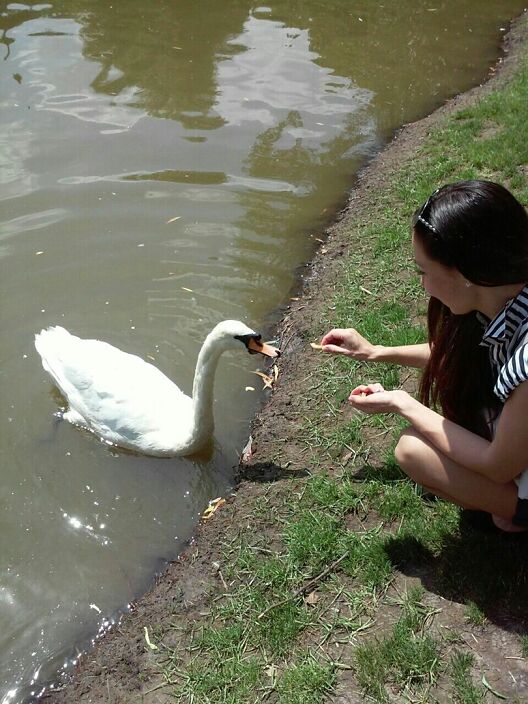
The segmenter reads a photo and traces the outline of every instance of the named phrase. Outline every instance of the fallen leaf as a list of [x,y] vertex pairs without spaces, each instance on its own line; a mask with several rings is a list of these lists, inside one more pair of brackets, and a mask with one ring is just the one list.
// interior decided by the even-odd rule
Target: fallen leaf
[[314,606],[318,603],[320,596],[314,591],[308,594],[304,599],[304,603]]
[[251,461],[252,455],[252,437],[250,434],[248,441],[242,451],[242,454],[241,459],[242,463],[247,463]]
[[343,465],[346,465],[348,462],[355,454],[353,451],[348,451],[343,457],[341,461]]
[[262,372],[257,371],[253,371],[253,373],[261,377],[263,381],[264,385],[264,389],[268,388],[272,389],[273,381],[272,377],[271,377],[267,375]]
[[145,640],[148,646],[151,650],[158,650],[158,646],[151,642],[149,635],[148,628],[144,627]]
[[225,499],[221,497],[209,501],[209,504],[202,515],[202,519],[208,520],[212,517],[219,507],[226,503]]
[[275,665],[274,664],[270,664],[269,666],[264,669],[265,674],[267,674],[270,678],[274,679],[277,673],[277,669]]

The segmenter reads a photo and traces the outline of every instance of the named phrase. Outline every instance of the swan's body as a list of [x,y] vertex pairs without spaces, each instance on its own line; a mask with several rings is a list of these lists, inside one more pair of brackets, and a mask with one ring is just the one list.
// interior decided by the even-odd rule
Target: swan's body
[[78,338],[61,327],[52,327],[44,330],[35,336],[35,346],[41,357],[44,369],[49,373],[68,402],[69,408],[63,417],[73,424],[91,430],[105,442],[155,456],[171,456],[192,454],[206,444],[213,432],[213,388],[214,376],[220,355],[228,349],[237,348],[243,343],[248,349],[277,357],[278,351],[260,342],[260,336],[241,322],[225,321],[218,324],[207,337],[200,351],[195,372],[192,399],[187,396],[162,372],[139,357],[122,351],[105,342]]

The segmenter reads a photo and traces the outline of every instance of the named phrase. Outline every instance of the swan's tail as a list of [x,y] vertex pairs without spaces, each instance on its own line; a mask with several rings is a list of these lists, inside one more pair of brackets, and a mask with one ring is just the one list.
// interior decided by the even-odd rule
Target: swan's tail
[[68,385],[64,376],[61,372],[63,365],[63,355],[78,339],[63,328],[59,326],[54,326],[43,330],[39,333],[35,335],[35,347],[41,358],[43,368],[48,372],[64,395],[68,397]]
[[35,335],[35,347],[41,357],[44,367],[47,360],[53,359],[57,354],[58,350],[69,345],[73,337],[67,330],[59,326],[54,326],[44,329]]

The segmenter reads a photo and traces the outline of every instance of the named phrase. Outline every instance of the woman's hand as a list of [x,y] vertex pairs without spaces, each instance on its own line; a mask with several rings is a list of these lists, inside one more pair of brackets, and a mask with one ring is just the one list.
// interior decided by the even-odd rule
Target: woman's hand
[[373,359],[376,347],[354,329],[334,329],[325,334],[320,343],[324,352],[335,354],[340,354],[351,357],[357,360],[366,360]]
[[365,413],[372,414],[394,413],[401,414],[412,399],[407,392],[400,390],[386,391],[380,383],[373,383],[375,384],[361,385],[352,390],[348,400],[353,407]]

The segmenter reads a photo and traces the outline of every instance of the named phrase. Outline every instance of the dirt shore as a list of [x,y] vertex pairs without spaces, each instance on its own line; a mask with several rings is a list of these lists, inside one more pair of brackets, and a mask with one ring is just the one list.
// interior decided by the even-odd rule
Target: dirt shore
[[[240,469],[240,481],[233,493],[212,519],[197,526],[194,539],[179,560],[171,564],[149,593],[140,598],[129,613],[80,661],[73,679],[46,693],[45,702],[65,703],[159,704],[175,700],[160,685],[162,681],[155,663],[155,651],[147,647],[144,629],[168,622],[173,623],[171,647],[185,647],[178,640],[178,625],[196,621],[222,591],[222,575],[218,568],[222,561],[222,545],[243,526],[252,525],[254,530],[267,531],[266,525],[253,517],[252,508],[256,499],[280,483],[283,476],[305,469],[304,449],[297,439],[306,380],[318,364],[317,355],[306,354],[306,343],[316,330],[322,332],[333,324],[326,317],[326,305],[339,281],[341,259],[354,244],[348,240],[347,225],[369,209],[373,190],[379,190],[395,170],[411,160],[430,130],[452,113],[471,104],[482,95],[507,80],[517,65],[528,38],[528,23],[516,21],[504,38],[502,59],[491,69],[488,82],[455,98],[426,118],[402,128],[392,141],[362,172],[339,219],[324,235],[325,240],[303,278],[302,288],[283,315],[278,332],[283,352],[280,362],[280,372],[271,398],[253,423],[253,455]],[[277,457],[280,446],[281,466],[274,464],[270,458]],[[350,701],[338,697],[335,701]]]

